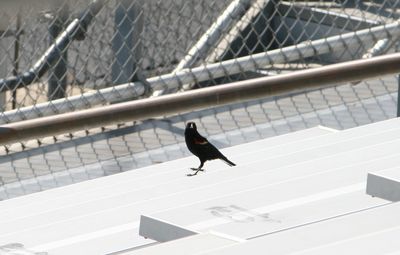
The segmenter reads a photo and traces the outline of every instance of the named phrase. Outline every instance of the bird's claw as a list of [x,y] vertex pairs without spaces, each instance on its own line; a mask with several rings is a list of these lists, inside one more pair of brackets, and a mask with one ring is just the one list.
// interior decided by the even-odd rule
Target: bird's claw
[[190,168],[191,170],[196,171],[204,171],[204,169],[192,168]]
[[204,169],[198,168],[189,168],[194,171],[195,171],[195,173],[189,174],[186,175],[189,176],[193,176],[198,175],[196,174],[200,171],[204,171]]

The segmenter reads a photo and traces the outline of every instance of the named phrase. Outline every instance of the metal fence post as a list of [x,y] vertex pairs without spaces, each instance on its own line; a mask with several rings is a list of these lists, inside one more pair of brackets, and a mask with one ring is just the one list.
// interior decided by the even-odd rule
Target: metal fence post
[[400,75],[397,76],[398,85],[397,100],[397,117],[400,117]]
[[112,84],[120,84],[140,80],[140,76],[138,66],[138,61],[141,57],[141,43],[140,36],[143,26],[143,17],[141,8],[142,4],[142,0],[134,2],[130,0],[121,0],[118,5],[115,12],[115,35],[112,40],[112,47],[115,57],[112,66]]
[[[6,99],[6,92],[2,92],[1,94],[0,92],[0,111],[5,111],[6,107],[7,100]],[[7,74],[7,66],[3,64],[1,65],[0,66],[0,75],[1,77],[5,77]]]
[[[16,32],[14,46],[14,53],[13,70],[13,74],[14,76],[18,75],[19,68],[19,64],[20,38],[21,16],[21,9],[20,9],[17,14],[16,27]],[[17,106],[17,89],[16,89],[12,91],[12,109],[15,109]]]
[[[49,71],[48,88],[48,101],[66,97],[65,96],[66,94],[67,76],[67,50],[56,49],[57,59],[53,66],[51,66]],[[52,44],[60,33],[65,29],[69,15],[68,3],[64,2],[62,7],[56,13],[54,18],[49,26],[50,44]]]

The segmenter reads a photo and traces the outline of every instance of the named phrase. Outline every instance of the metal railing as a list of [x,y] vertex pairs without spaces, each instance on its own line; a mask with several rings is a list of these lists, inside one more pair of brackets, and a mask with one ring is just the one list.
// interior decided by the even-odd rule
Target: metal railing
[[391,74],[400,73],[400,53],[360,60],[351,61],[302,71],[294,72],[277,76],[259,78],[208,88],[166,96],[157,97],[112,105],[99,108],[57,115],[52,117],[47,117],[7,124],[0,127],[0,145],[29,139],[56,135],[64,133],[104,126],[116,123],[145,120],[151,118],[188,112],[201,109],[257,99],[284,95],[290,93],[305,92],[311,89],[319,89],[343,83],[363,80]]
[[[329,53],[331,49],[340,48],[344,44],[349,47],[353,47],[361,40],[364,42],[371,42],[386,38],[390,34],[392,42],[400,36],[400,22],[395,22],[390,24],[370,28],[317,40],[313,41],[308,41],[291,46],[247,56],[212,64],[208,64],[193,68],[188,68],[180,70],[176,70],[175,72],[147,79],[147,81],[152,91],[173,90],[178,88],[182,84],[187,84],[209,80],[212,73],[213,79],[245,72],[256,70],[265,66],[280,64]],[[6,123],[10,120],[16,121],[63,113],[71,111],[83,109],[93,106],[109,103],[114,103],[119,101],[135,99],[144,96],[146,90],[143,82],[136,82],[119,85],[112,87],[84,93],[80,95],[52,101],[3,113],[3,119],[0,119],[0,123]]]
[[[389,3],[376,3],[372,1],[359,2],[348,5],[352,1],[339,2],[315,1],[311,2],[267,0],[204,1],[196,3],[173,1],[169,3],[156,1],[76,0],[72,3],[65,1],[28,8],[17,6],[19,11],[6,12],[10,7],[3,7],[9,19],[0,21],[0,30],[4,30],[0,39],[5,56],[0,62],[6,69],[0,82],[0,92],[8,91],[12,93],[3,93],[1,123],[6,123],[78,110],[142,97],[152,91],[153,95],[224,83],[259,76],[285,72],[285,65],[295,65],[302,70],[316,64],[321,65],[368,57],[368,51],[375,55],[395,51],[400,29],[396,14],[397,1],[392,3],[392,9],[388,9]],[[50,30],[56,25],[66,30],[46,50],[43,46],[48,36],[55,38]],[[384,40],[386,47],[377,51],[373,49],[377,42]],[[73,34],[77,28],[79,41],[72,41]],[[8,56],[13,48],[18,49],[18,54]],[[35,24],[34,17],[38,15],[42,18]]]

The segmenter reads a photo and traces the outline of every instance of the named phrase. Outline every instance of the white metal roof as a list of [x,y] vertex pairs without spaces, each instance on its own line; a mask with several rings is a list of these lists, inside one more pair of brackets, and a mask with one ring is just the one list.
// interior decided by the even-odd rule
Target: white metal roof
[[[329,253],[334,248],[353,247],[357,250],[357,241],[372,236],[386,237],[388,233],[396,233],[398,206],[380,198],[374,198],[365,194],[367,173],[395,167],[400,164],[400,120],[394,119],[338,132],[322,128],[316,128],[228,148],[222,150],[237,166],[232,168],[219,161],[206,162],[206,171],[195,177],[187,177],[188,168],[199,165],[195,157],[186,158],[42,192],[0,202],[0,245],[18,242],[31,250],[44,251],[57,255],[66,254],[106,254],[154,243],[156,241],[139,236],[140,216],[145,215],[157,221],[170,223],[201,234],[170,242],[164,246],[157,245],[129,252],[125,254],[158,254],[162,250],[196,246],[205,248],[192,250],[186,254],[237,254],[262,252],[266,249],[273,254],[286,254],[292,252],[301,252],[307,254]],[[391,251],[397,251],[397,246],[391,246]]]

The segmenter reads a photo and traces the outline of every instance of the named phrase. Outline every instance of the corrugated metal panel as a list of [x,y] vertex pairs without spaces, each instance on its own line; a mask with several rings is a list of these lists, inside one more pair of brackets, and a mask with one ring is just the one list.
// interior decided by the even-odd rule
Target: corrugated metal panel
[[[397,203],[352,213],[344,216],[325,220],[314,224],[310,224],[262,237],[215,251],[203,253],[208,255],[215,254],[228,254],[232,255],[243,254],[265,254],[266,251],[271,254],[338,254],[343,244],[348,244],[347,250],[344,250],[344,254],[384,254],[388,252],[399,251],[400,246],[397,242],[393,242],[393,237],[377,241],[357,243],[356,240],[368,240],[371,236],[379,237],[377,236],[385,237],[384,232],[396,232],[400,227],[400,219],[398,215],[400,211],[400,204]],[[382,250],[376,249],[381,247]],[[321,250],[321,253],[316,252]],[[365,253],[360,251],[366,251]]]
[[180,239],[173,242],[168,242],[158,245],[152,246],[148,248],[131,252],[125,252],[117,255],[129,255],[133,254],[138,255],[145,255],[149,254],[156,255],[167,255],[165,254],[181,255],[194,254],[204,252],[207,250],[217,249],[222,247],[231,245],[237,243],[236,241],[212,234],[206,233]]
[[[215,231],[224,235],[247,241],[220,249],[211,254],[265,254],[266,249],[270,254],[286,254],[290,252],[301,252],[331,244],[335,247],[336,242],[348,242],[351,238],[385,231],[391,222],[395,225],[400,223],[392,214],[398,215],[397,207],[385,206],[388,202],[365,194],[367,173],[395,167],[400,164],[400,119],[386,121],[339,132],[315,129],[224,149],[224,153],[239,166],[231,168],[218,161],[206,162],[207,171],[195,177],[185,177],[189,167],[197,165],[197,158],[190,157],[94,180],[0,202],[0,240],[5,243],[20,242],[29,248],[50,252],[55,255],[79,253],[84,249],[86,255],[105,254],[148,244],[154,241],[144,239],[138,235],[140,215],[152,216],[189,229],[201,232]],[[199,242],[199,247],[207,247],[206,243]],[[374,218],[379,220],[369,224]],[[151,248],[144,248],[141,252]]]

